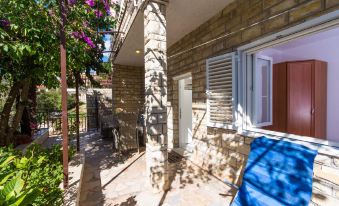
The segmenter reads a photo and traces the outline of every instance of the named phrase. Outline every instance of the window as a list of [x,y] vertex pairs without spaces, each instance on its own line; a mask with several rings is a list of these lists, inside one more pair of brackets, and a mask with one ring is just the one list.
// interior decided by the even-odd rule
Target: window
[[339,127],[336,125],[339,120],[339,95],[337,91],[339,87],[339,83],[337,79],[339,72],[339,61],[336,56],[339,39],[339,25],[329,29],[323,30],[296,38],[289,37],[289,41],[285,41],[277,44],[273,43],[265,47],[261,46],[245,51],[243,56],[244,74],[243,84],[245,94],[244,99],[244,104],[245,112],[239,114],[243,119],[245,130],[265,134],[305,140],[312,142],[318,142],[326,144],[321,140],[326,140],[332,144],[338,144],[339,140]]
[[234,121],[234,99],[233,95],[235,90],[234,83],[235,54],[232,53],[227,54],[208,59],[206,63],[207,89],[207,104],[208,126],[212,127],[227,128],[231,128]]
[[254,124],[256,127],[260,127],[272,125],[272,58],[266,56],[258,55],[254,55],[254,69],[253,73],[254,77],[253,87],[254,91],[254,108],[255,106],[254,113]]

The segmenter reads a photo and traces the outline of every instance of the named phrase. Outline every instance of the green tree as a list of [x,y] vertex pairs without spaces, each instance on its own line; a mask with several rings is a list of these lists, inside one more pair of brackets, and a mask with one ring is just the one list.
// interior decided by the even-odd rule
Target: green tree
[[[0,0],[0,80],[5,77],[11,86],[1,112],[0,127],[0,143],[8,144],[13,142],[13,137],[14,131],[18,128],[25,105],[27,105],[28,93],[28,89],[31,84],[36,85],[44,85],[50,88],[59,86],[60,67],[59,62],[59,33],[60,27],[59,1],[55,0]],[[97,28],[111,28],[115,25],[115,20],[107,15],[112,4],[107,0],[96,1],[92,0],[69,0],[68,13],[68,20],[66,29],[67,47],[67,55],[68,75],[70,78],[78,75],[85,70],[88,75],[90,70],[103,70],[101,63],[102,52],[103,48],[103,40],[97,33]],[[10,117],[15,101],[19,100],[12,118]]]

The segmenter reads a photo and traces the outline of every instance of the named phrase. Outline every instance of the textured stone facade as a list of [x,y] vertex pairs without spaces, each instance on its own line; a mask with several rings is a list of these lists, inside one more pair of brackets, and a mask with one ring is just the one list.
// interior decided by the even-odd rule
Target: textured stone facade
[[147,174],[150,179],[151,186],[155,192],[162,191],[168,189],[168,173],[167,169],[168,165],[167,140],[167,81],[166,28],[166,3],[163,1],[150,1],[146,6],[144,13],[144,33],[145,85],[145,111],[146,133],[146,164]]
[[135,131],[138,115],[138,114],[143,113],[144,109],[143,107],[145,98],[144,95],[144,68],[142,67],[125,66],[119,65],[114,65],[113,72],[113,84],[112,82],[113,96],[114,112],[119,123],[120,135],[120,149],[129,149],[137,147],[136,142],[136,131]]
[[[145,40],[145,77],[145,90],[145,94],[147,133],[147,147],[146,158],[148,174],[155,189],[165,189],[167,176],[166,172],[167,164],[167,147],[174,148],[179,146],[179,106],[178,82],[173,77],[191,72],[192,76],[193,150],[190,160],[219,178],[235,184],[240,185],[244,168],[253,138],[236,134],[236,131],[208,127],[206,112],[206,59],[233,51],[240,46],[255,40],[299,24],[305,21],[339,9],[339,0],[236,0],[206,22],[174,44],[168,49],[166,59],[166,31],[165,6],[158,3],[149,2],[144,12]],[[316,158],[314,166],[314,177],[312,205],[337,205],[339,198],[339,158],[323,154],[319,154]],[[113,74],[113,91],[117,109],[119,103],[127,94],[119,85],[125,84],[116,84],[115,80],[120,78],[118,74]],[[139,102],[139,98],[132,98],[127,105],[125,100],[121,102],[121,109],[127,111],[135,111],[134,104]],[[131,67],[118,66],[129,72],[124,73],[129,77],[134,74]],[[134,81],[126,81],[127,87],[138,89]]]
[[102,124],[110,124],[112,123],[111,118],[113,113],[112,112],[112,90],[110,89],[102,89],[96,88],[98,89],[88,89],[86,92],[86,96],[87,118],[87,126],[88,130],[97,129],[104,127],[106,126]]
[[[168,49],[168,119],[168,131],[169,147],[178,147],[179,139],[178,96],[178,82],[172,78],[189,72],[192,72],[193,132],[193,152],[190,158],[196,164],[209,171],[219,178],[240,185],[244,168],[250,148],[252,138],[238,135],[235,131],[207,127],[206,104],[206,59],[233,51],[240,46],[308,20],[335,10],[339,9],[339,1],[333,0],[293,0],[289,1],[281,0],[236,0],[209,20],[187,35]],[[312,205],[331,205],[338,204],[339,198],[339,175],[338,158],[319,153],[315,161]]]

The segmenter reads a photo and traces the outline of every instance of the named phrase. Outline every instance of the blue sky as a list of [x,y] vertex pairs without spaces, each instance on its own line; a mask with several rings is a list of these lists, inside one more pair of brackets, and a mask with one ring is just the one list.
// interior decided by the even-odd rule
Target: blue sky
[[[110,35],[104,35],[103,39],[105,43],[105,51],[107,51],[111,50],[110,47],[110,42],[111,44],[110,39]],[[103,53],[103,59],[102,57],[103,62],[107,62],[109,58],[110,53]]]

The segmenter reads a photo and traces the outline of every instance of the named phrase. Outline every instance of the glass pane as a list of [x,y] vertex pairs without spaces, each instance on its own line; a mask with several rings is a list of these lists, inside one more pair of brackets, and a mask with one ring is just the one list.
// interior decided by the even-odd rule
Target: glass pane
[[271,109],[270,101],[271,97],[270,90],[271,90],[270,85],[270,79],[271,77],[270,72],[271,72],[270,68],[271,64],[269,60],[259,58],[257,59],[256,72],[256,77],[257,75],[256,82],[257,87],[256,90],[257,93],[256,98],[257,105],[256,110],[257,118],[256,120],[258,124],[262,123],[271,122],[270,117]]
[[270,122],[270,110],[269,105],[270,103],[268,98],[266,97],[265,99],[263,96],[262,101],[262,110],[261,117],[259,117],[260,119],[261,124],[263,122]]
[[261,76],[262,82],[261,80],[262,86],[262,96],[266,96],[267,97],[269,93],[269,73],[267,65],[262,65],[261,72]]

